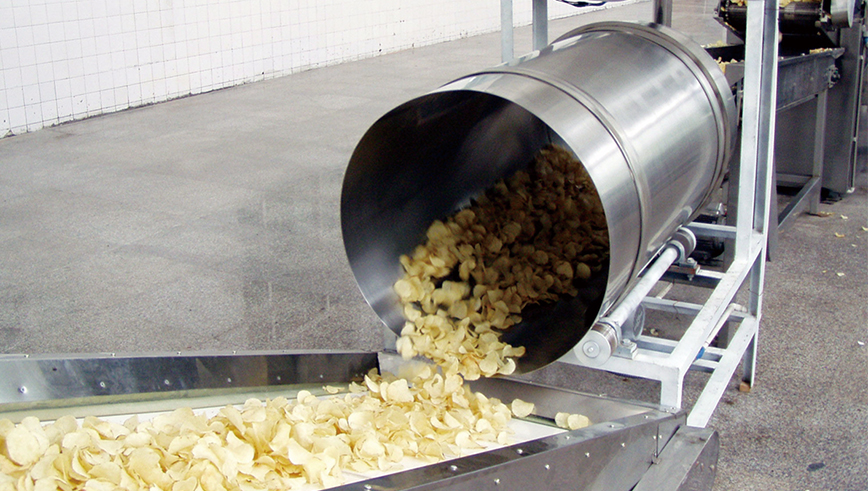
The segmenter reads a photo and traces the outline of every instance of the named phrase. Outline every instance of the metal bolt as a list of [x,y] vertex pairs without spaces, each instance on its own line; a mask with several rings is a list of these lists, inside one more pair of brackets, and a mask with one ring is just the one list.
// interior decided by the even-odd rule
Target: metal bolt
[[623,442],[620,444],[622,448],[625,447],[625,443]]
[[319,378],[322,379],[324,378],[324,375],[323,374],[319,374]]
[[590,453],[589,452],[585,452],[586,459],[587,458],[591,457],[590,456]]
[[106,388],[106,386],[105,382],[101,381],[100,380],[99,385],[102,388]]
[[523,449],[520,448],[516,450],[517,454],[522,455],[524,453]]
[[449,466],[449,469],[454,472],[458,470],[458,466],[453,464]]
[[494,481],[495,485],[499,485],[500,484],[500,480],[499,478],[495,478]]
[[283,380],[282,379],[280,375],[278,375],[277,377],[276,375],[276,380],[279,381]]
[[546,470],[550,470],[550,466],[549,464],[545,464],[544,467]]
[[17,390],[22,394],[26,394],[28,390],[26,387],[27,386],[22,386]]
[[373,487],[369,484],[365,484],[364,487],[364,489],[369,490],[373,489],[371,488]]
[[590,358],[596,358],[600,353],[600,347],[595,341],[589,341],[583,344],[582,349],[583,353]]
[[163,383],[165,384],[163,385],[170,386],[171,384],[171,383],[168,379],[164,379]]
[[226,379],[227,383],[232,383],[232,379],[233,378],[229,377]]

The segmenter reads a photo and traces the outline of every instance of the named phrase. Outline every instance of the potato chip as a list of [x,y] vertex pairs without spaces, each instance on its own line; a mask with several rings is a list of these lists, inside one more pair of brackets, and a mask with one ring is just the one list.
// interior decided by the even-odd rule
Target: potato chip
[[13,429],[6,435],[5,442],[5,453],[12,462],[21,466],[28,466],[34,464],[42,455],[48,447],[48,442],[47,438],[40,439],[39,435],[35,434],[23,425],[19,425]]
[[579,414],[572,414],[568,417],[567,422],[568,428],[572,430],[586,427],[590,425],[590,420],[586,416]]
[[574,430],[590,426],[590,421],[586,416],[578,414],[572,414],[564,412],[558,412],[555,417],[556,426],[567,429]]
[[151,448],[138,448],[133,450],[129,457],[128,467],[132,474],[141,479],[147,486],[155,485],[162,489],[165,489],[171,486],[171,479],[164,473],[160,463],[161,457],[160,453]]
[[520,418],[524,418],[531,414],[536,406],[532,403],[523,401],[523,400],[517,398],[512,401],[510,408],[514,416]]
[[390,402],[403,403],[413,402],[414,398],[409,389],[407,381],[404,379],[399,379],[389,384],[386,393],[387,398]]

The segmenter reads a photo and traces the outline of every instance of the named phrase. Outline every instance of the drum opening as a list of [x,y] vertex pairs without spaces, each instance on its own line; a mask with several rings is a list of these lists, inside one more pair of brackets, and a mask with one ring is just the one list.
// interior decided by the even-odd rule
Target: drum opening
[[[466,255],[453,264],[449,262],[430,279],[429,289],[443,290],[445,282],[466,284],[462,300],[471,304],[487,293],[478,289],[500,290],[507,300],[515,301],[519,283],[529,284],[533,292],[520,291],[523,305],[517,314],[511,307],[508,316],[520,316],[520,321],[502,330],[501,340],[513,346],[523,346],[526,354],[516,359],[517,372],[530,372],[561,357],[577,344],[598,317],[608,283],[608,229],[597,189],[572,151],[555,132],[535,115],[513,102],[486,93],[463,90],[433,93],[413,100],[389,112],[372,126],[355,150],[346,173],[342,197],[342,229],[349,262],[365,298],[390,330],[400,334],[407,320],[406,305],[426,315],[445,314],[454,325],[462,320],[440,293],[438,309],[424,308],[418,299],[411,301],[396,294],[395,283],[408,276],[407,262],[421,246],[431,245],[430,227],[435,221],[459,231],[459,210],[480,211],[483,205],[493,208],[485,212],[486,232],[502,242],[499,247],[478,236],[458,240],[465,251],[478,239],[481,252],[474,257],[483,271],[460,271]],[[530,206],[525,220],[536,233],[523,230],[511,240],[520,213],[510,207],[523,199],[509,193],[532,190],[547,159],[540,154],[546,152],[561,165],[578,171],[560,182],[561,189],[544,189],[547,197]],[[484,271],[503,266],[506,261],[515,281],[513,290],[504,283],[489,284]],[[598,212],[593,225],[599,238],[581,237],[589,226],[580,215],[592,207]],[[484,317],[492,315],[485,307],[505,298],[495,291],[478,312]],[[485,321],[466,326],[486,333]],[[582,249],[595,241],[596,258]],[[555,295],[550,291],[555,282],[564,287]],[[549,188],[561,181],[543,178]],[[500,209],[509,220],[498,220],[496,211]],[[545,224],[554,218],[565,223]],[[550,167],[547,172],[567,172]]]

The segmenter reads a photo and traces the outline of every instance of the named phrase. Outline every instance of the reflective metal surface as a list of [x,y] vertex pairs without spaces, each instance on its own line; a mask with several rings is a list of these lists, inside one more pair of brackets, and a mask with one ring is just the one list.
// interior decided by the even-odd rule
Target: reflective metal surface
[[[592,422],[592,426],[418,468],[341,486],[335,489],[364,491],[377,490],[489,489],[494,490],[522,490],[535,489],[599,491],[631,490],[653,466],[653,463],[685,423],[684,413],[666,412],[655,406],[601,397],[505,378],[484,378],[470,383],[471,389],[508,402],[520,394],[521,398],[536,405],[530,421],[551,421],[557,412],[579,413],[588,416]],[[381,354],[381,365],[401,364],[394,356]]]
[[530,489],[592,491],[630,491],[653,464],[658,439],[671,436],[658,434],[661,421],[682,420],[679,416],[656,412],[650,412],[524,443],[420,468],[343,486],[334,489],[363,491],[378,490],[430,490],[439,489],[460,490],[525,491]]
[[831,0],[830,5],[830,14],[832,22],[837,26],[849,28],[853,25],[854,16],[854,12],[856,4],[856,0]]
[[192,397],[214,394],[227,394],[265,388],[310,384],[344,383],[361,377],[371,369],[378,367],[376,352],[257,352],[244,354],[222,353],[180,355],[173,356],[140,354],[127,356],[86,356],[0,357],[0,413],[69,407],[78,405],[111,404]]
[[632,491],[705,491],[713,489],[720,446],[719,436],[716,430],[682,427],[675,434],[653,465]]
[[723,175],[734,141],[736,120],[731,91],[715,62],[697,45],[672,30],[657,25],[634,23],[599,23],[572,31],[546,48],[505,65],[464,77],[434,92],[401,105],[376,122],[358,144],[349,163],[343,185],[341,211],[343,237],[348,259],[364,296],[389,329],[399,333],[404,320],[392,287],[401,273],[398,258],[420,243],[430,222],[456,211],[498,180],[524,168],[543,145],[553,142],[567,147],[585,165],[599,193],[608,222],[610,260],[607,273],[576,299],[561,301],[515,327],[512,340],[527,346],[528,354],[519,363],[519,371],[529,371],[557,359],[578,342],[595,319],[615,303],[645,265],[678,227],[690,221]]

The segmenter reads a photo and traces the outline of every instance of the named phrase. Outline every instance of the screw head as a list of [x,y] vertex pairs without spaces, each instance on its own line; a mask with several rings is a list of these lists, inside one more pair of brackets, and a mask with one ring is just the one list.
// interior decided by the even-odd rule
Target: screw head
[[590,358],[596,358],[600,353],[600,348],[599,344],[593,341],[589,341],[583,344],[582,349],[583,353]]

